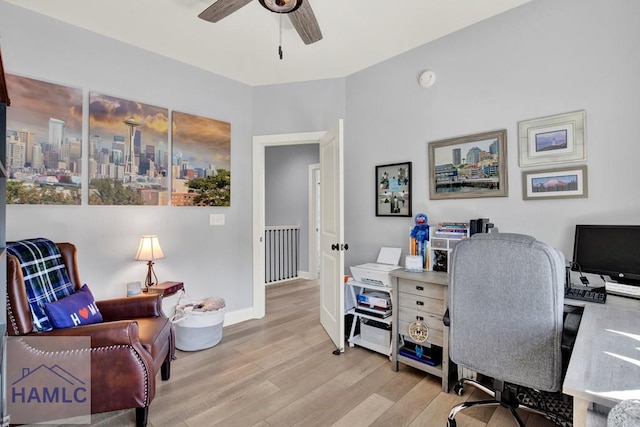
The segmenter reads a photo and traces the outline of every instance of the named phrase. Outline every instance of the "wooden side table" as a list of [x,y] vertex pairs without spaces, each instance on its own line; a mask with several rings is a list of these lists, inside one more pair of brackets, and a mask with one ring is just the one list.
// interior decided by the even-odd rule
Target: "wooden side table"
[[157,294],[161,294],[165,297],[173,295],[179,291],[184,290],[184,286],[183,282],[171,281],[164,281],[166,282],[159,283],[151,286],[147,288],[143,289],[143,292],[153,293]]
[[[170,319],[175,313],[175,309],[180,300],[180,297],[171,297],[181,290],[185,291],[183,282],[171,281],[166,281],[143,289],[142,295],[147,294],[162,294],[162,310]],[[173,302],[170,297],[178,299]]]

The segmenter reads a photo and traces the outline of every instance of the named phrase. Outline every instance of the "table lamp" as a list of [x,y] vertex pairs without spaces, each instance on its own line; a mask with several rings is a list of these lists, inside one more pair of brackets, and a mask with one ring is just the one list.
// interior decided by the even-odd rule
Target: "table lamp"
[[[153,269],[154,260],[163,258],[165,257],[159,244],[158,236],[154,235],[146,235],[141,237],[139,247],[134,260],[147,261],[148,270],[145,282],[145,287],[147,288],[157,283],[157,277]],[[155,279],[155,282],[152,280]]]

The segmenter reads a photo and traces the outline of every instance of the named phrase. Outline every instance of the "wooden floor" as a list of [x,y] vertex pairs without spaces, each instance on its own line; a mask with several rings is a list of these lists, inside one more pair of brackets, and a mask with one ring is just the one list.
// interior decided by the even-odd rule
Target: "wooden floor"
[[[463,397],[442,393],[439,379],[403,365],[394,374],[389,358],[362,348],[347,348],[340,356],[332,355],[334,347],[319,322],[319,291],[317,282],[300,280],[267,288],[266,315],[263,319],[244,322],[224,328],[222,342],[213,348],[196,352],[177,352],[177,358],[172,365],[171,379],[163,383],[158,376],[156,395],[149,410],[149,425],[156,427],[248,426],[265,427],[298,426],[412,426],[445,427],[450,407],[466,399],[474,400],[487,398],[486,394],[469,388]],[[505,409],[473,408],[457,415],[458,427],[510,427],[515,425]],[[93,415],[93,426],[134,426],[134,410]],[[528,427],[552,427],[552,423],[539,416],[520,412]]]

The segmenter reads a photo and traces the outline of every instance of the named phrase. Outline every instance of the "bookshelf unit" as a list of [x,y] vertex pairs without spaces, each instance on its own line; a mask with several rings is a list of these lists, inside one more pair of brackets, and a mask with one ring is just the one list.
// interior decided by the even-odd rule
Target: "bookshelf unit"
[[468,223],[449,222],[442,222],[437,225],[430,226],[429,231],[429,240],[420,245],[415,238],[409,237],[409,255],[415,255],[422,256],[423,260],[423,268],[427,271],[438,271],[449,272],[448,261],[450,253],[459,241],[470,236],[470,229]]
[[434,271],[449,272],[449,258],[452,250],[459,241],[465,238],[469,237],[469,227],[468,223],[458,223],[447,222],[438,224],[438,227],[430,227],[429,252],[430,266],[429,270]]

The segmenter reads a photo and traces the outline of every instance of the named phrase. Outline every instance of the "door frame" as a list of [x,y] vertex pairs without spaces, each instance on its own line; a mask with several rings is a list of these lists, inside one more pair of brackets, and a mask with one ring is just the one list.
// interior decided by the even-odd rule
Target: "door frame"
[[312,132],[253,136],[253,154],[252,158],[253,172],[253,242],[252,246],[253,268],[253,318],[263,318],[266,310],[265,303],[265,285],[264,281],[265,273],[264,263],[265,255],[264,241],[265,217],[265,150],[267,146],[277,146],[311,144],[319,144],[326,131]]
[[318,261],[319,229],[320,225],[318,221],[317,209],[319,208],[319,190],[317,184],[319,180],[320,168],[320,163],[309,165],[309,217],[308,221],[309,227],[309,238],[308,236],[309,247],[308,251],[309,255],[309,279],[314,280],[318,280]]

